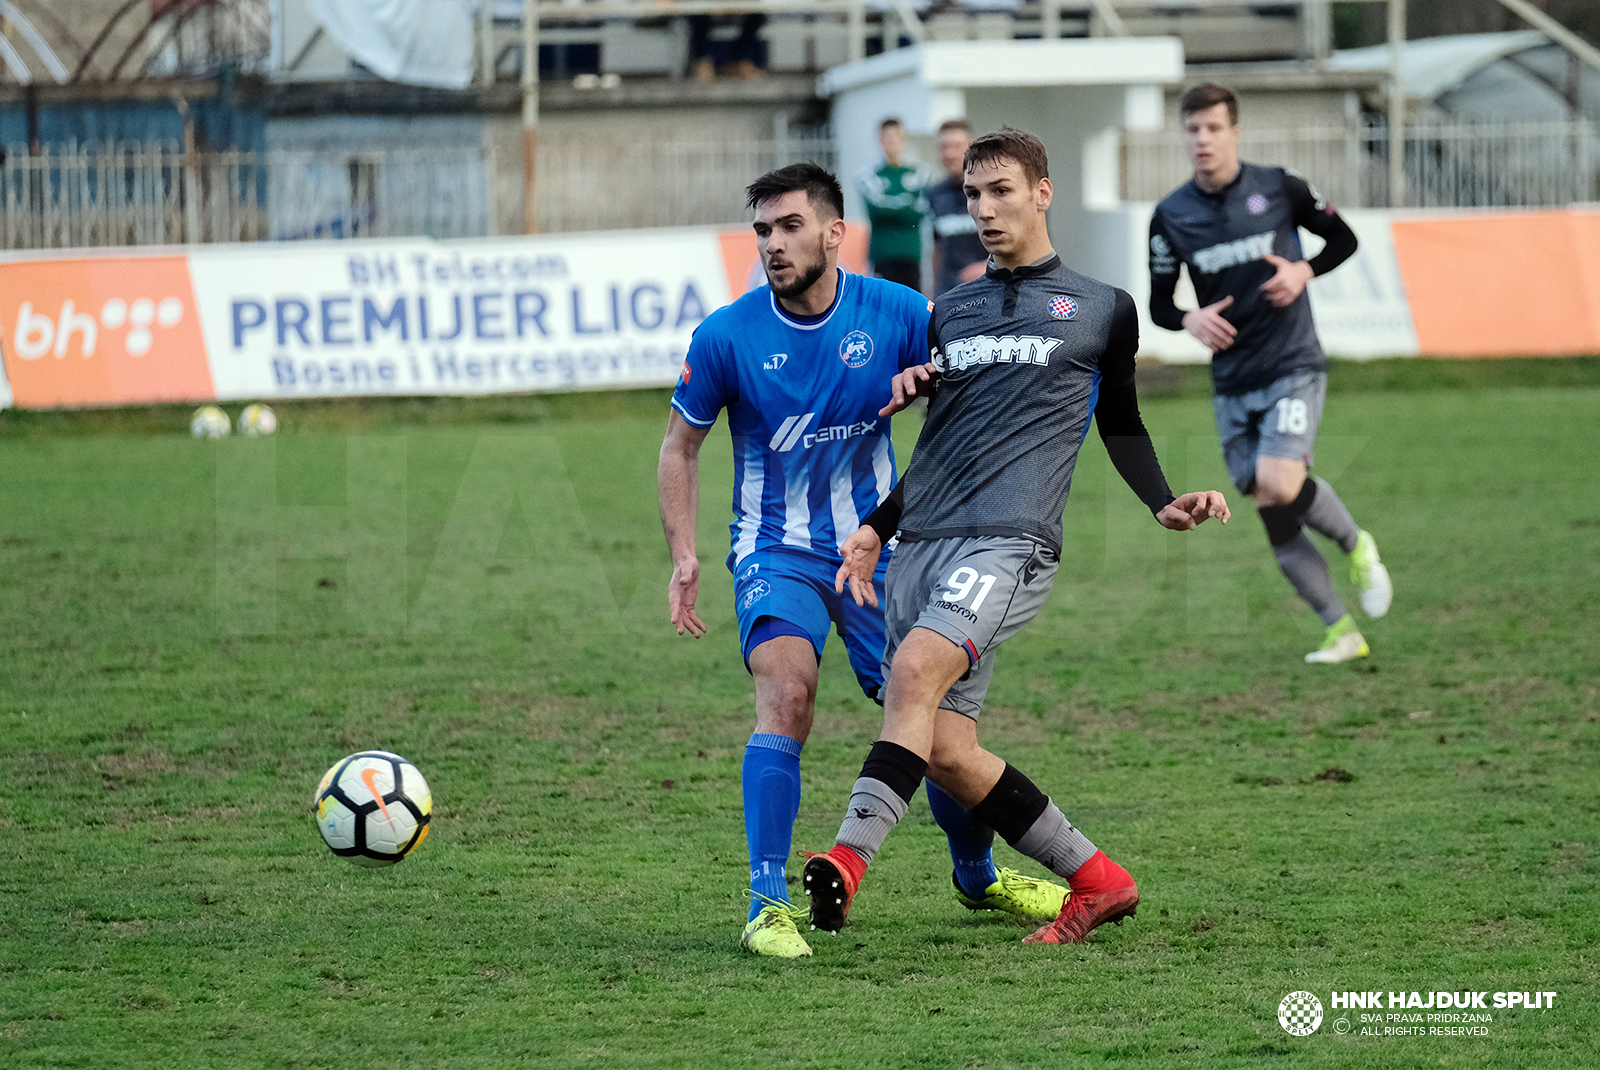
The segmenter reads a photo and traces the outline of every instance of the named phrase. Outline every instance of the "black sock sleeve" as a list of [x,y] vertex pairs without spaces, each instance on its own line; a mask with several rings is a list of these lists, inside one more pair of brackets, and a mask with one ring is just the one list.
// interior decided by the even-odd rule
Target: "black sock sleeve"
[[861,777],[879,780],[891,788],[904,802],[909,803],[926,773],[928,763],[913,752],[895,743],[880,740],[874,743],[862,768]]
[[1023,774],[1008,763],[999,780],[987,796],[969,812],[990,827],[1009,844],[1013,845],[1027,833],[1049,805],[1049,799]]
[[1282,545],[1294,539],[1302,529],[1304,515],[1312,506],[1317,494],[1317,482],[1308,475],[1296,499],[1289,504],[1260,507],[1258,511],[1268,532],[1270,542],[1275,546]]

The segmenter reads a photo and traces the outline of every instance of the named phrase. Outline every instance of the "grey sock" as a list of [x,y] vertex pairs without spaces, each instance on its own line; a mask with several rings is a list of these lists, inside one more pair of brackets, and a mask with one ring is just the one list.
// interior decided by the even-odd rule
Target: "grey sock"
[[907,812],[908,804],[887,784],[875,778],[863,777],[857,780],[853,788],[846,817],[836,837],[836,842],[850,847],[865,861],[870,863],[889,833]]
[[1098,849],[1071,824],[1052,801],[1026,833],[1013,846],[1020,852],[1038,861],[1059,876],[1069,877],[1093,856]]
[[1311,506],[1302,518],[1305,524],[1326,537],[1336,542],[1345,553],[1350,553],[1356,546],[1360,530],[1347,508],[1329,483],[1319,477],[1314,477],[1317,488],[1316,495]]
[[1330,571],[1325,559],[1302,529],[1293,539],[1285,543],[1272,546],[1280,568],[1299,594],[1317,613],[1325,625],[1331,625],[1345,615],[1345,607],[1333,588]]

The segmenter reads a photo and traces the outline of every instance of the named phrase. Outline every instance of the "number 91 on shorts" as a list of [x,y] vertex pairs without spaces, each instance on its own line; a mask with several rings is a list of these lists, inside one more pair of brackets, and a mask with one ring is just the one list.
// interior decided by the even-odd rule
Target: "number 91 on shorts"
[[890,563],[886,584],[888,595],[885,608],[887,635],[884,668],[886,676],[895,650],[914,627],[935,631],[966,651],[972,669],[951,688],[942,705],[976,719],[986,692],[995,650],[1036,616],[1046,600],[1060,560],[1055,549],[1023,536],[972,536],[901,541]]

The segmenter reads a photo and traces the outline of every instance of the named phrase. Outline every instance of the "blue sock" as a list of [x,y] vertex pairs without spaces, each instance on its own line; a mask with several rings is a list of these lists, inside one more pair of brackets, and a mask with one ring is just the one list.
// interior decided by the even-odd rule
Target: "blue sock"
[[948,838],[957,884],[969,898],[981,898],[988,886],[999,879],[992,857],[993,830],[972,815],[931,780],[926,780],[927,798],[936,821]]
[[[741,778],[752,890],[772,900],[788,903],[785,867],[791,847],[793,827],[798,813],[800,798],[800,758],[802,744],[793,738],[778,734],[756,733],[750,737],[744,755]],[[765,904],[761,898],[752,896],[748,917],[752,920]]]

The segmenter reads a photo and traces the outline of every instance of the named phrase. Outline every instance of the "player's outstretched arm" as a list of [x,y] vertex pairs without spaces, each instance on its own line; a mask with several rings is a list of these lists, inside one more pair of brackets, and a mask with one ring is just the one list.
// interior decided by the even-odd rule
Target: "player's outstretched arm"
[[691,425],[674,409],[671,413],[658,464],[658,504],[674,567],[668,590],[668,599],[671,622],[681,636],[686,630],[697,639],[708,630],[695,609],[700,569],[696,549],[696,529],[698,498],[698,454],[708,431]]
[[869,605],[876,608],[878,601],[873,580],[883,543],[877,531],[870,524],[864,524],[839,547],[843,562],[837,572],[835,586],[836,592],[843,593],[847,583],[857,606]]
[[1208,519],[1216,518],[1225,525],[1232,516],[1223,493],[1214,491],[1188,493],[1180,496],[1157,513],[1156,518],[1163,526],[1171,530],[1186,531],[1192,530]]
[[892,398],[888,405],[879,410],[879,416],[891,416],[907,408],[918,395],[920,383],[924,393],[938,374],[937,366],[931,362],[911,367],[897,374],[892,381]]

